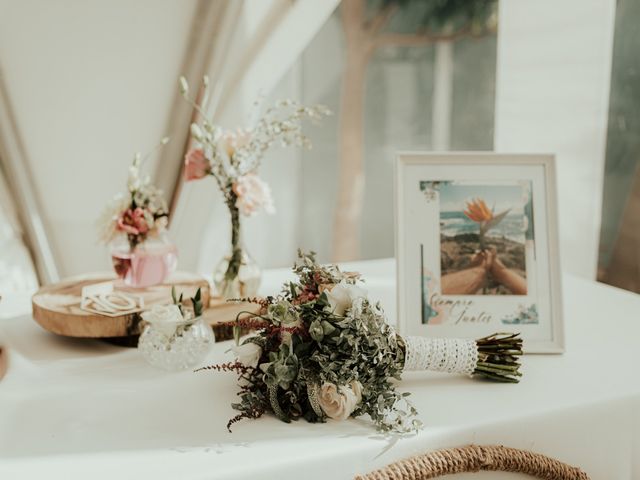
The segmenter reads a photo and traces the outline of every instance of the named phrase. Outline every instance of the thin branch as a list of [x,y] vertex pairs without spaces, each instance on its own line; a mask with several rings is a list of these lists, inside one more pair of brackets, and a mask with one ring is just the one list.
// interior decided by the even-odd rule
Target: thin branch
[[375,48],[386,46],[404,46],[408,47],[415,46],[421,46],[441,42],[454,41],[463,38],[481,38],[491,34],[495,34],[496,30],[493,28],[484,30],[481,32],[474,32],[467,27],[455,32],[443,34],[425,33],[408,34],[394,33],[386,33],[379,36],[375,39]]
[[365,30],[371,35],[377,35],[388,23],[391,18],[396,12],[398,7],[397,4],[389,4],[384,8],[369,21],[365,26]]
[[346,0],[341,3],[341,13],[344,30],[346,35],[352,35],[362,33],[362,28],[364,24],[365,12],[365,0]]
[[438,42],[453,41],[463,37],[469,33],[465,30],[461,30],[450,34],[431,34],[427,33],[423,34],[413,34],[387,33],[380,36],[376,39],[376,47],[387,46],[420,46]]
[[492,22],[493,23],[489,26],[478,32],[476,31],[477,32],[470,31],[469,35],[467,36],[470,38],[477,39],[485,37],[491,35],[496,35],[498,31],[497,24],[498,23]]
[[231,427],[236,423],[245,418],[252,419],[256,419],[260,417],[264,414],[265,410],[258,407],[250,407],[249,409],[244,411],[230,419],[227,424],[227,429],[231,434]]
[[208,370],[215,370],[219,372],[235,372],[239,374],[245,374],[255,368],[247,366],[238,361],[234,362],[227,362],[223,363],[204,366],[194,370],[194,372],[198,372]]

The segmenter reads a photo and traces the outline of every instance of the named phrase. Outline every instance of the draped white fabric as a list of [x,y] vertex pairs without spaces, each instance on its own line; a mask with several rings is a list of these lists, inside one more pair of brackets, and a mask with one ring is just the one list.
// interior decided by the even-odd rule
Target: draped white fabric
[[32,260],[23,239],[13,202],[8,191],[5,179],[0,170],[0,295],[5,296],[20,293],[32,293],[37,289],[38,281]]
[[[229,404],[236,400],[235,375],[209,372],[168,374],[149,368],[138,352],[93,341],[66,339],[46,333],[30,319],[28,297],[13,297],[14,316],[0,320],[0,342],[9,353],[9,371],[0,384],[0,477],[5,478],[110,478],[253,479],[257,478],[300,479],[347,479],[406,457],[434,449],[469,444],[501,444],[546,454],[584,469],[594,479],[632,480],[640,475],[640,379],[637,374],[640,356],[637,346],[640,325],[631,313],[640,310],[640,296],[567,275],[564,284],[566,304],[566,353],[562,355],[528,355],[523,358],[524,376],[520,384],[497,384],[454,375],[414,372],[406,373],[398,388],[410,392],[425,427],[418,435],[401,439],[378,436],[367,419],[311,424],[302,421],[285,424],[272,417],[238,423],[230,435],[224,425],[234,413]],[[346,269],[363,271],[371,297],[380,299],[392,321],[396,309],[392,260],[346,265]],[[263,293],[275,293],[289,272],[267,271]],[[229,359],[229,341],[217,344],[208,361],[213,362]],[[479,478],[521,478],[516,476],[490,473]]]
[[[98,244],[96,222],[107,201],[126,187],[127,172],[136,151],[147,152],[164,136],[169,107],[177,88],[177,80],[196,1],[151,0],[102,2],[64,1],[59,3],[28,0],[17,2],[0,0],[0,55],[4,78],[15,112],[15,119],[24,144],[38,198],[41,202],[50,240],[57,255],[61,276],[72,275],[110,266],[106,250]],[[145,167],[152,169],[155,157]]]

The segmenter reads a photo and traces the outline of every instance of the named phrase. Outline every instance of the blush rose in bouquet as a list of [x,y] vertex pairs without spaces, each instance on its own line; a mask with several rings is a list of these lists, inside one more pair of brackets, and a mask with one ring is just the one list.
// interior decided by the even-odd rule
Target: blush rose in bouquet
[[[518,382],[522,342],[517,334],[495,334],[478,340],[436,339],[400,336],[387,322],[380,304],[369,299],[357,273],[341,271],[336,265],[319,265],[312,254],[299,253],[300,261],[293,267],[298,280],[287,284],[278,296],[251,300],[260,304],[260,313],[237,318],[234,327],[236,334],[235,361],[206,367],[200,370],[232,371],[238,374],[240,401],[232,405],[240,413],[229,421],[228,427],[244,418],[257,418],[269,411],[285,422],[302,418],[310,422],[322,422],[329,418],[337,420],[368,415],[380,431],[408,432],[419,428],[416,411],[407,398],[408,394],[396,392],[395,383],[406,370],[433,370],[472,375],[503,382]],[[241,340],[239,336],[242,329],[253,329],[257,332]]]

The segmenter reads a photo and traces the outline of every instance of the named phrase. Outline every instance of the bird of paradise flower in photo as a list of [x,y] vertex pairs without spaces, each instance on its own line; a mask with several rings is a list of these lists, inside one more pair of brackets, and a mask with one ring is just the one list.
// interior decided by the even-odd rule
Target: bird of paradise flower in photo
[[488,208],[486,203],[482,198],[477,198],[466,202],[466,208],[463,213],[471,220],[479,224],[479,236],[480,250],[484,250],[486,246],[485,243],[485,236],[488,231],[499,224],[506,216],[510,210],[510,208],[496,215],[493,210]]

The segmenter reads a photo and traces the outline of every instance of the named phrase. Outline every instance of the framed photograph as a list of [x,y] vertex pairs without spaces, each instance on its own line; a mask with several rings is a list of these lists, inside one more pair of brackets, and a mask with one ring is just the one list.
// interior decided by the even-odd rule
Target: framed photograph
[[476,338],[496,332],[510,331],[521,332],[526,353],[561,353],[564,349],[556,206],[555,164],[553,155],[470,153],[408,153],[399,155],[396,167],[396,241],[398,296],[398,327],[403,334],[442,337]]

